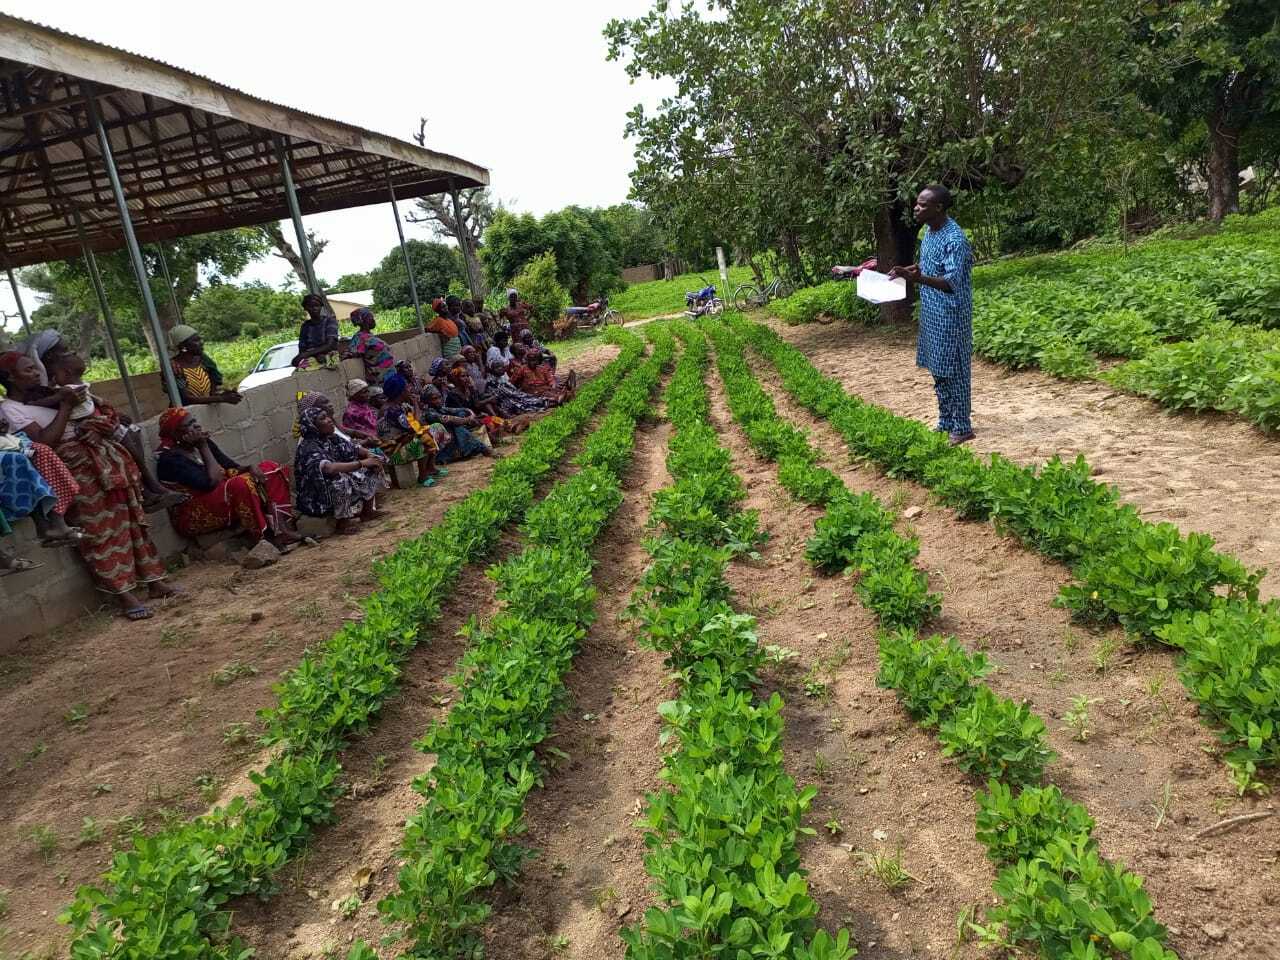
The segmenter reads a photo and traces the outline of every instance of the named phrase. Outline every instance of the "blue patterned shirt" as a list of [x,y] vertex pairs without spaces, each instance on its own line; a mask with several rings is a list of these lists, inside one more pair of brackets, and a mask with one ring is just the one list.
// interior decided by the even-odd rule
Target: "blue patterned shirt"
[[924,276],[946,278],[953,291],[949,293],[918,284],[920,303],[917,366],[926,367],[935,377],[951,377],[968,370],[972,352],[972,295],[971,276],[973,257],[969,241],[957,223],[949,217],[938,231],[926,227],[920,250],[919,265]]

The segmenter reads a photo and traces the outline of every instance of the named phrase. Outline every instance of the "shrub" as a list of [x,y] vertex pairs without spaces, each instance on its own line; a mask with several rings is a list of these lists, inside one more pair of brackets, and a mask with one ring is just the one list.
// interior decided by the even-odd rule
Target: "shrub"
[[973,683],[989,672],[990,667],[982,653],[969,654],[951,637],[932,636],[920,639],[910,628],[882,632],[879,642],[881,664],[876,681],[878,686],[895,690],[907,711],[924,726],[932,727],[951,717],[956,710],[972,702],[976,688]]
[[510,284],[532,308],[533,316],[532,325],[539,338],[548,338],[553,334],[553,322],[562,315],[569,302],[568,292],[560,283],[557,277],[557,265],[554,253],[549,251],[531,259]]
[[830,281],[814,287],[803,288],[790,296],[777,301],[770,307],[774,313],[790,325],[794,325],[812,322],[823,316],[842,320],[870,322],[876,318],[875,307],[857,297],[855,283],[847,281]]
[[186,308],[184,313],[186,322],[196,328],[206,341],[231,340],[243,336],[243,328],[247,323],[260,330],[265,320],[252,294],[237,286],[230,284],[217,284],[201,291]]
[[1091,837],[1095,822],[1083,806],[1066,798],[1056,786],[1026,787],[1015,793],[1012,787],[993,780],[986,791],[979,791],[976,796],[977,803],[976,838],[986,846],[989,858],[998,865],[1011,865],[1021,860],[1039,857],[1054,840],[1064,836],[1076,849],[1094,847]]

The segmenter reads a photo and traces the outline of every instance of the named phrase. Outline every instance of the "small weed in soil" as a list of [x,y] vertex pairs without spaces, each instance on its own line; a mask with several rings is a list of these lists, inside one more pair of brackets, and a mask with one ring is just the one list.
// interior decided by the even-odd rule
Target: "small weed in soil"
[[104,829],[100,822],[92,817],[87,816],[83,818],[82,826],[77,841],[77,846],[83,846],[95,844],[102,840],[104,833]]
[[53,862],[60,844],[60,839],[56,831],[46,823],[32,828],[28,831],[28,837],[35,847],[42,861],[47,865]]
[[70,726],[74,727],[84,724],[89,715],[87,706],[83,703],[77,703],[70,708],[64,716],[64,721]]
[[859,850],[856,854],[861,861],[868,876],[877,880],[890,892],[897,891],[917,879],[902,866],[903,848],[899,843],[892,855],[881,851],[872,852]]
[[239,679],[256,675],[258,671],[255,666],[237,660],[233,660],[224,665],[212,674],[212,680],[215,686],[225,686]]

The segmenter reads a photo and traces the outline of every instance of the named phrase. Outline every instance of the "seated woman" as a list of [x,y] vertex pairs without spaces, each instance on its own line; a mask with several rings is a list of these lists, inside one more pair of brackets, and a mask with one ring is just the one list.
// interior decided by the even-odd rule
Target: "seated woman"
[[347,403],[342,416],[341,429],[350,438],[364,446],[371,448],[378,445],[378,422],[380,414],[380,404],[374,396],[374,390],[364,379],[350,379],[346,386]]
[[432,320],[425,325],[425,330],[436,334],[440,338],[442,355],[448,359],[459,354],[462,345],[457,324],[448,316],[448,308],[443,298],[435,298],[432,302],[432,308],[435,314]]
[[564,403],[573,397],[576,391],[576,374],[573,370],[562,382],[555,377],[542,354],[536,350],[531,349],[526,351],[523,364],[511,378],[516,386],[528,393],[548,400],[557,405]]
[[500,331],[494,335],[493,345],[489,347],[485,354],[485,363],[488,365],[499,360],[505,364],[510,364],[514,358],[510,345],[510,338],[508,332]]
[[337,534],[350,535],[358,532],[357,520],[366,521],[380,517],[375,497],[383,485],[380,476],[381,462],[366,449],[358,446],[338,433],[332,414],[321,405],[313,404],[300,411],[301,440],[295,455],[295,472],[298,510],[305,515],[315,517],[334,517],[337,521]]
[[19,353],[0,354],[0,382],[8,393],[0,409],[12,429],[24,432],[33,441],[51,446],[66,466],[80,488],[72,503],[83,534],[78,546],[100,590],[116,597],[123,615],[134,621],[152,617],[152,612],[134,593],[144,583],[152,598],[165,598],[179,592],[163,582],[168,574],[147,531],[147,514],[143,505],[140,473],[131,456],[116,438],[122,425],[114,412],[95,403],[91,411],[74,421],[70,414],[92,397],[67,385],[57,388],[58,409],[30,403],[43,389],[35,363]]
[[[79,529],[67,525],[64,518],[80,488],[67,468],[48,446],[34,443],[23,433],[10,433],[5,422],[0,419],[0,538],[12,532],[12,523],[24,517],[31,516],[43,548],[75,545],[84,536]],[[37,568],[43,564],[16,555],[15,551],[0,542],[0,576]]]
[[555,354],[536,339],[531,329],[524,329],[519,335],[518,342],[525,350],[526,357],[533,352],[540,353],[554,371],[558,361]]
[[177,324],[170,331],[169,336],[177,351],[170,361],[183,403],[187,405],[226,403],[237,404],[244,398],[236,390],[223,390],[223,378],[215,362],[204,353],[202,338],[194,327],[184,324]]
[[365,379],[369,384],[380,385],[385,377],[395,371],[396,361],[388,344],[372,332],[376,325],[376,320],[371,310],[361,307],[351,312],[350,321],[356,328],[356,332],[350,340],[343,354],[344,358],[358,358],[362,360],[366,374]]
[[508,420],[519,416],[543,412],[552,405],[549,401],[524,392],[513,384],[506,374],[507,366],[502,360],[490,362],[486,395],[494,397],[501,415]]
[[[392,373],[383,382],[384,404],[376,423],[378,445],[392,465],[416,464],[419,486],[432,487],[437,479],[446,474],[436,468],[439,440],[428,427],[423,425],[403,377]],[[394,469],[391,473],[393,485],[399,485]]]
[[72,408],[70,419],[75,421],[91,414],[96,406],[119,423],[114,439],[124,446],[134,461],[141,477],[144,492],[143,505],[148,513],[180,503],[184,499],[183,495],[166,489],[156,478],[143,448],[141,428],[124,415],[120,414],[98,397],[91,395],[82,380],[87,366],[82,357],[65,349],[57,339],[57,332],[43,331],[34,338],[37,342],[50,342],[39,338],[46,333],[54,333],[55,342],[43,355],[38,367],[40,383],[27,394],[27,401],[30,405],[47,408],[50,418],[59,405],[58,387],[68,386],[85,395],[79,404]]
[[483,421],[469,409],[447,406],[440,390],[433,383],[423,387],[423,418],[433,424],[440,424],[450,433],[453,442],[440,450],[437,457],[440,462],[447,463],[477,455],[492,456],[494,451],[490,445],[479,440],[471,431],[483,427]]
[[280,546],[296,543],[300,539],[293,530],[293,515],[288,478],[280,464],[267,460],[247,469],[226,456],[190,412],[183,408],[170,408],[159,417],[160,448],[157,452],[157,473],[161,481],[175,486],[190,495],[189,500],[169,511],[174,527],[182,536],[193,537],[235,527],[257,541],[268,539]]

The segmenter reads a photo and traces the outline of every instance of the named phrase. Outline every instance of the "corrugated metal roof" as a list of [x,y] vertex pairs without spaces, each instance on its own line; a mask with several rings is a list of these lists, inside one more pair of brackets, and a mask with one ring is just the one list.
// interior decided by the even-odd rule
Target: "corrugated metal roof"
[[102,115],[138,236],[143,242],[287,218],[276,148],[276,136],[287,138],[289,155],[304,214],[386,201],[389,177],[399,196],[408,198],[488,183],[488,170],[467,161],[359,127],[258,98],[193,72],[63,31],[0,14],[0,236],[8,262],[15,266],[74,256],[80,252],[71,216],[79,210],[92,248],[105,251],[123,246],[123,235],[89,114],[90,96]]

